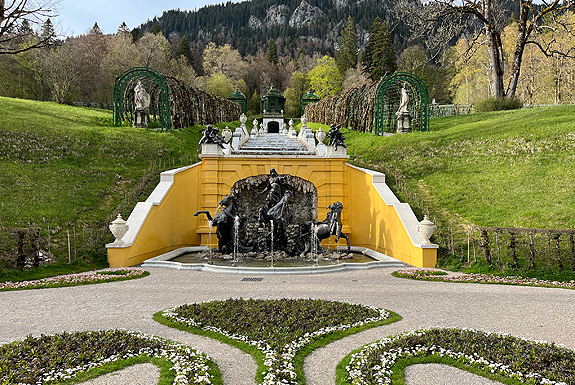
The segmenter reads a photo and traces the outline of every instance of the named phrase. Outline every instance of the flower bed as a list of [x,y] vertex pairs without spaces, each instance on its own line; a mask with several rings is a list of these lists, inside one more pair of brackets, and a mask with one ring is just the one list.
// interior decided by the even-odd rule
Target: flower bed
[[71,286],[99,283],[118,281],[140,278],[150,274],[144,270],[139,268],[114,268],[92,273],[73,274],[47,278],[36,280],[17,282],[8,282],[0,283],[0,291],[30,289],[49,288]]
[[544,280],[533,278],[527,278],[516,276],[510,276],[504,277],[488,274],[474,274],[450,275],[438,274],[438,270],[422,269],[405,269],[393,273],[394,276],[419,280],[433,281],[452,282],[475,283],[500,284],[534,286],[560,288],[571,289],[575,289],[575,279],[567,282]]
[[482,371],[508,377],[527,384],[555,384],[560,385],[575,384],[575,352],[553,344],[527,340],[506,335],[466,329],[445,329],[439,328],[408,332],[390,337],[365,346],[357,353],[351,355],[350,364],[346,367],[349,378],[349,383],[353,385],[391,384],[392,368],[398,360],[431,355],[453,359],[466,366],[476,368]]
[[297,373],[294,367],[294,358],[298,352],[311,343],[327,335],[383,321],[391,317],[391,313],[383,309],[367,306],[350,304],[343,302],[303,299],[257,300],[230,299],[225,301],[216,301],[184,305],[162,311],[162,315],[169,320],[184,326],[214,332],[257,348],[265,355],[264,364],[265,368],[262,384],[297,384]]
[[30,336],[24,340],[0,346],[0,384],[43,384],[71,378],[81,372],[113,362],[143,355],[150,357],[163,358],[173,363],[172,370],[176,371],[173,384],[210,384],[212,376],[209,372],[208,359],[206,355],[183,345],[157,337],[129,331],[116,330],[106,331],[65,333],[36,337]]

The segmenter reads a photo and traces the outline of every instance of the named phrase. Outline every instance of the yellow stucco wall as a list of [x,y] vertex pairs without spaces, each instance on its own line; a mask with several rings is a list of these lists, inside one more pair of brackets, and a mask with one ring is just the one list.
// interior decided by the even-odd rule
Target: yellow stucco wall
[[424,248],[415,245],[402,222],[396,206],[385,202],[381,194],[375,187],[373,181],[373,176],[359,169],[347,166],[346,171],[349,194],[351,198],[347,203],[348,210],[350,214],[349,225],[353,232],[353,245],[367,247],[412,265],[420,267],[435,267],[437,259],[437,248]]
[[[159,204],[152,206],[132,244],[127,247],[108,246],[108,258],[111,267],[132,266],[150,258],[181,247],[206,244],[209,230],[205,216],[193,217],[197,210],[207,210],[214,214],[220,200],[228,194],[236,181],[249,177],[267,173],[274,167],[279,174],[290,174],[312,182],[318,189],[318,219],[323,219],[327,213],[327,206],[336,201],[341,201],[345,208],[342,213],[343,231],[350,235],[352,245],[368,247],[416,266],[435,266],[436,249],[423,249],[414,245],[404,228],[394,207],[387,205],[372,184],[372,176],[345,163],[347,158],[328,158],[309,156],[280,157],[276,156],[261,156],[252,158],[228,156],[204,155],[201,164],[175,173],[172,185]],[[215,235],[212,239],[212,247],[217,241]],[[129,218],[128,223],[136,221]]]

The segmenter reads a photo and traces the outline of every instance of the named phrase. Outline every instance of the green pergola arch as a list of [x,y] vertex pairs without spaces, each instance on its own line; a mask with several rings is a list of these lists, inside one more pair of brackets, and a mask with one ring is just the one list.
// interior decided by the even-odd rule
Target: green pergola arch
[[149,114],[153,120],[159,123],[164,130],[170,131],[172,127],[172,112],[170,87],[168,81],[164,75],[153,69],[148,67],[135,67],[125,71],[116,79],[114,89],[114,126],[121,126],[123,120],[133,120],[134,104],[134,88],[140,80],[143,83],[144,87],[151,97],[151,101],[149,109]]
[[405,84],[409,99],[409,110],[412,116],[411,121],[412,130],[429,131],[429,94],[427,86],[419,77],[414,74],[406,72],[396,72],[383,80],[377,88],[375,96],[374,123],[374,131],[376,135],[381,135],[385,132],[395,132],[397,123],[396,113],[399,107],[401,95],[401,89]]

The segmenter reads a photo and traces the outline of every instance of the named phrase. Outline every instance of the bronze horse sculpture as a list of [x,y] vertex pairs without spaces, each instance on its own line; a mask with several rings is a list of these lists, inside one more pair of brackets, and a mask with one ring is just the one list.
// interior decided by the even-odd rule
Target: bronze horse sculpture
[[304,253],[309,252],[312,248],[313,237],[312,236],[314,232],[317,240],[316,250],[319,250],[321,241],[328,238],[334,234],[336,237],[336,243],[338,243],[340,238],[346,239],[347,243],[347,251],[350,252],[350,240],[348,236],[342,232],[341,213],[343,209],[343,205],[338,201],[327,207],[330,210],[327,215],[325,220],[318,222],[305,222],[305,230],[300,229],[300,234],[305,240]]
[[233,237],[234,223],[236,219],[234,197],[228,194],[219,202],[219,206],[223,207],[221,211],[215,214],[213,219],[209,211],[199,211],[194,214],[194,216],[198,216],[200,214],[206,214],[207,218],[211,222],[211,226],[216,227],[216,233],[218,240],[218,251],[225,253],[229,253],[233,252]]

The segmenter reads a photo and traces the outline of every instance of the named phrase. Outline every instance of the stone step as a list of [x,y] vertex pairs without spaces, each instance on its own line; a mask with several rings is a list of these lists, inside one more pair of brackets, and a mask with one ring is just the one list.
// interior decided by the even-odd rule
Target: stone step
[[313,154],[313,151],[308,151],[306,147],[301,144],[297,138],[290,138],[281,134],[267,134],[262,136],[251,138],[238,150],[233,151],[234,154],[297,154],[295,155],[304,154]]

